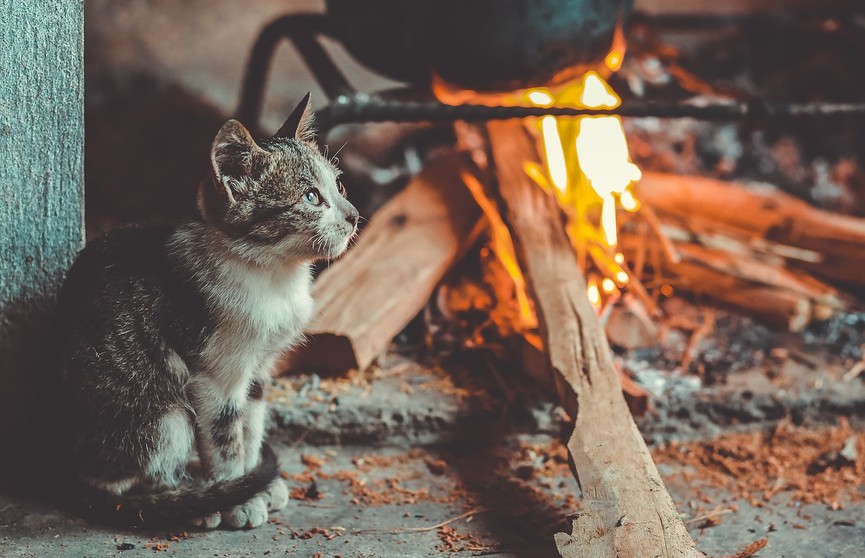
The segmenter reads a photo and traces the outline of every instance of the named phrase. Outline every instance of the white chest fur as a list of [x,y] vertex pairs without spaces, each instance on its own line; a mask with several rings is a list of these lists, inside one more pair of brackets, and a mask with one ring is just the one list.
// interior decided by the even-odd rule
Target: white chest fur
[[238,383],[239,390],[253,377],[263,377],[269,375],[274,362],[280,355],[301,339],[304,327],[313,314],[313,303],[310,291],[311,276],[308,264],[295,264],[277,269],[252,268],[237,261],[227,261],[221,263],[204,289],[218,318],[215,328],[202,353],[202,361],[209,370],[204,372],[220,377],[228,384]]

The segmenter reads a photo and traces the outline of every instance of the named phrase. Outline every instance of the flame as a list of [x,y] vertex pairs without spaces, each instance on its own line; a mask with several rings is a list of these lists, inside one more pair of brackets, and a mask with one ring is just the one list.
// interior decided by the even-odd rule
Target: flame
[[[606,300],[613,303],[631,281],[623,255],[617,251],[618,234],[617,213],[618,206],[628,212],[639,211],[640,203],[631,190],[632,185],[641,178],[641,170],[631,161],[621,119],[615,115],[570,117],[545,116],[527,121],[536,125],[544,161],[542,166],[531,160],[524,163],[524,170],[533,181],[558,200],[567,218],[566,230],[574,247],[581,270],[588,277],[587,296],[596,310],[600,312]],[[432,78],[433,91],[438,99],[448,104],[473,103],[511,106],[528,104],[539,107],[568,106],[587,108],[617,108],[622,101],[597,71],[589,71],[574,82],[555,88],[536,87],[506,95],[465,90],[452,86],[434,74]],[[526,283],[516,259],[512,239],[494,204],[487,198],[479,181],[471,174],[463,178],[486,215],[491,226],[493,249],[515,284],[520,311],[527,324],[537,324],[537,319],[526,292]],[[610,50],[604,59],[605,75],[619,70],[624,59],[626,44],[621,25],[617,25]],[[671,293],[673,287],[665,285]]]
[[[569,219],[567,228],[584,272],[587,264],[586,253],[604,275],[599,284],[590,282],[586,290],[591,300],[597,297],[598,304],[592,303],[598,308],[603,294],[612,295],[631,280],[623,266],[624,258],[616,249],[618,239],[617,206],[631,212],[639,210],[639,203],[630,188],[642,176],[640,170],[630,159],[626,138],[620,116],[605,115],[601,116],[585,116],[572,119],[543,116],[539,124],[545,166],[542,170],[528,163],[525,170],[539,185],[547,189],[552,185]],[[591,108],[617,108],[622,101],[596,71],[589,71],[580,80],[556,91],[537,87],[525,92],[524,99],[536,106],[573,106]],[[620,41],[615,42],[605,61],[612,71],[619,68],[624,53],[624,42],[617,30]]]
[[587,296],[589,300],[592,305],[596,310],[600,308],[601,302],[601,297],[599,288],[597,282],[596,278],[593,277],[589,279],[587,287]]
[[558,189],[562,193],[567,192],[568,180],[568,171],[565,159],[564,151],[560,139],[556,118],[552,116],[546,116],[542,118],[542,125],[544,146],[549,173],[551,181]]
[[483,185],[473,174],[466,172],[461,172],[461,178],[484,213],[490,225],[492,248],[505,270],[514,282],[517,301],[522,319],[524,324],[530,327],[537,326],[537,318],[526,293],[526,282],[519,265],[510,232],[494,204],[485,194]]
[[623,62],[626,49],[626,44],[621,21],[618,21],[615,28],[611,48],[604,61],[606,66],[612,71],[615,72],[620,69]]

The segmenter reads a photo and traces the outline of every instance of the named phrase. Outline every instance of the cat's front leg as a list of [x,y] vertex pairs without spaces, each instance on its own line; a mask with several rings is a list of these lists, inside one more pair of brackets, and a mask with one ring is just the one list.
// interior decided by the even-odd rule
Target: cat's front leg
[[[245,468],[247,472],[251,471],[260,463],[262,445],[265,433],[265,423],[267,407],[264,397],[265,379],[255,379],[251,384],[249,390],[249,402],[248,411],[245,416]],[[268,511],[276,511],[285,507],[288,503],[289,493],[287,486],[281,478],[276,478],[265,492],[259,495],[265,502]]]
[[264,399],[264,379],[257,378],[251,382],[248,391],[247,411],[244,417],[244,466],[245,472],[252,471],[259,464],[261,457],[261,450],[265,433],[266,403]]
[[241,477],[246,471],[246,463],[244,417],[248,410],[245,391],[238,395],[235,390],[225,389],[216,382],[207,377],[200,377],[189,383],[196,414],[198,451],[205,477],[213,482],[221,482]]

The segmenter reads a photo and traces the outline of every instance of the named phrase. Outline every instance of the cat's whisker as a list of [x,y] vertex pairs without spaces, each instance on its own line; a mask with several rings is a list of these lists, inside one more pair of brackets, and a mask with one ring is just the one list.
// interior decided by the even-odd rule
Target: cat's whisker
[[334,154],[330,159],[334,164],[338,164],[338,160],[337,157],[344,147],[347,145],[348,141],[346,141]]

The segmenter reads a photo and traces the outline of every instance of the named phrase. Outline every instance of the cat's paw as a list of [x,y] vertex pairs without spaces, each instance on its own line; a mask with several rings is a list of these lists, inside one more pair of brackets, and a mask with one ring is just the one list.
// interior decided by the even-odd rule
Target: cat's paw
[[215,529],[220,525],[222,521],[222,517],[220,511],[212,514],[205,516],[193,519],[191,522],[193,526],[203,529]]
[[289,496],[289,491],[285,482],[280,478],[278,478],[273,481],[265,492],[260,496],[264,497],[267,504],[268,511],[275,511],[283,509],[288,504]]
[[224,525],[230,528],[239,529],[253,528],[261,526],[267,521],[268,517],[267,502],[260,496],[256,496],[244,504],[235,507],[222,513],[222,520]]

